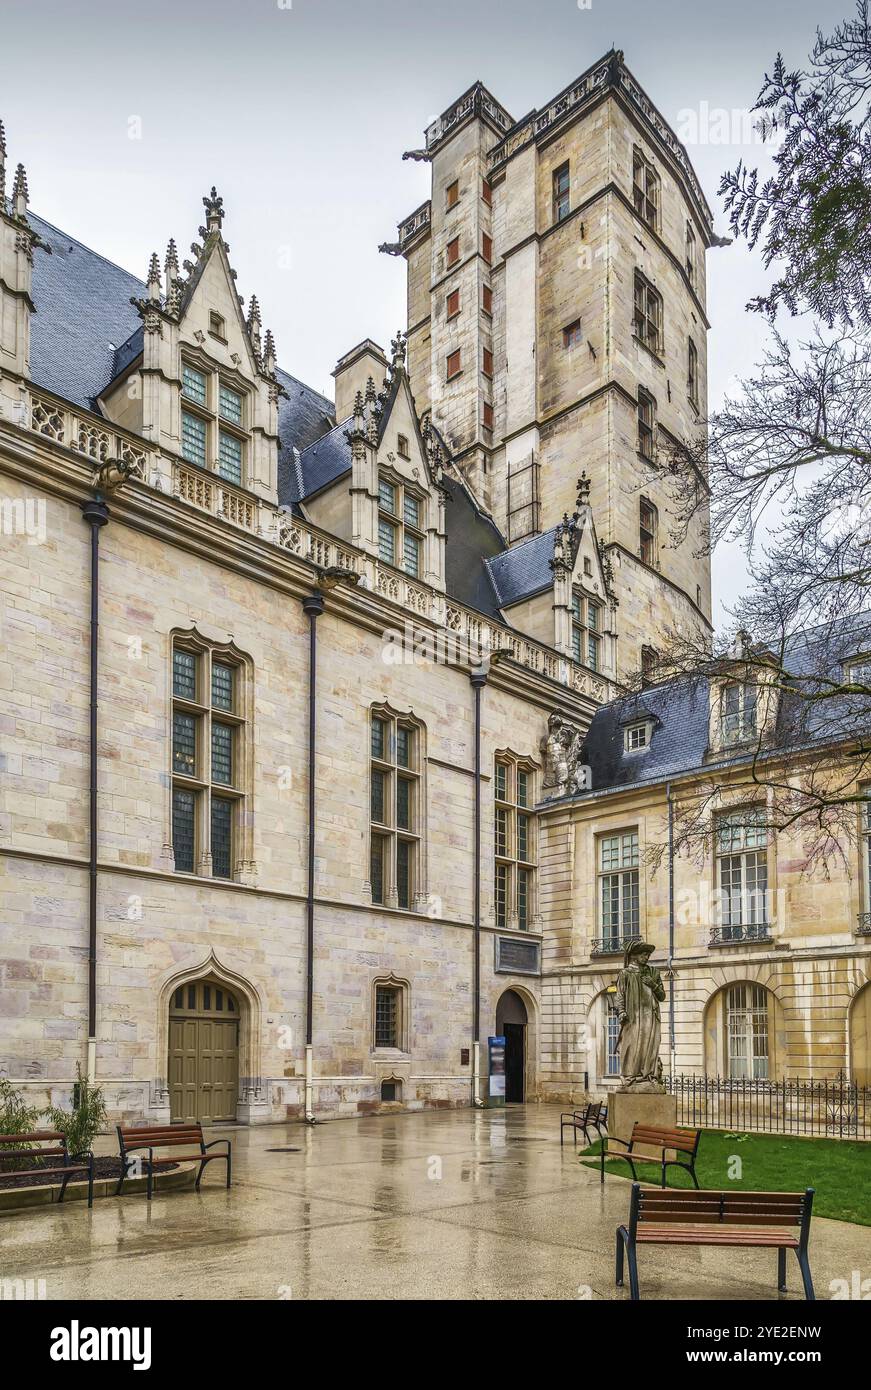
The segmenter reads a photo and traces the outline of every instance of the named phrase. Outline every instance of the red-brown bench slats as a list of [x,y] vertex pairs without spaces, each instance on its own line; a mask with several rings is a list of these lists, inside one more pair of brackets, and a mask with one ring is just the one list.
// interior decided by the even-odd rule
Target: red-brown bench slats
[[809,1188],[803,1193],[783,1193],[736,1191],[702,1191],[647,1188],[633,1182],[629,1223],[616,1229],[616,1283],[622,1287],[624,1254],[629,1258],[631,1300],[639,1299],[636,1252],[637,1244],[684,1245],[778,1249],[778,1291],[786,1292],[786,1250],[794,1250],[800,1267],[806,1299],[815,1299],[808,1257],[808,1246],[814,1190]]
[[[690,1174],[697,1190],[699,1186],[695,1171],[695,1163],[702,1130],[657,1127],[634,1122],[629,1142],[612,1135],[602,1142],[600,1158],[600,1182],[604,1184],[606,1159],[622,1159],[628,1163],[634,1180],[638,1180],[634,1163],[658,1163],[661,1168],[662,1188],[666,1187],[666,1169],[670,1166],[679,1166]],[[640,1144],[657,1149],[656,1154],[642,1153],[635,1147]],[[622,1145],[622,1149],[612,1148],[611,1144]],[[669,1156],[680,1154],[684,1157]]]
[[[59,1131],[45,1131],[41,1130],[0,1136],[0,1177],[14,1177],[63,1174],[64,1179],[60,1186],[59,1202],[63,1202],[67,1185],[72,1175],[76,1173],[86,1174],[88,1182],[88,1208],[93,1206],[93,1156],[91,1152],[69,1155],[66,1133]],[[10,1170],[3,1167],[6,1160],[41,1160],[47,1158],[64,1160],[59,1164],[45,1165],[41,1163],[34,1163],[27,1168]],[[61,1141],[53,1147],[26,1147],[45,1141]],[[25,1147],[12,1148],[17,1144]]]
[[[195,1186],[198,1192],[206,1164],[219,1159],[226,1163],[226,1187],[231,1187],[231,1143],[229,1139],[217,1140],[205,1144],[201,1123],[186,1123],[181,1125],[128,1127],[117,1125],[117,1129],[122,1165],[122,1171],[115,1195],[120,1194],[125,1179],[129,1174],[130,1169],[141,1163],[145,1166],[147,1174],[147,1200],[152,1200],[153,1178],[157,1170],[185,1162],[195,1162],[200,1164]],[[198,1152],[155,1157],[153,1149],[176,1147],[199,1145]],[[226,1144],[226,1153],[209,1153],[208,1150],[218,1144]],[[148,1153],[146,1159],[137,1156],[144,1150]]]

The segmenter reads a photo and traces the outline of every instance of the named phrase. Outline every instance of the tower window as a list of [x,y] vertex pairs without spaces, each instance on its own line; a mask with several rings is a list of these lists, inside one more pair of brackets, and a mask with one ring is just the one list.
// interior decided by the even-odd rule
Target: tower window
[[488,285],[484,285],[482,295],[482,307],[484,312],[489,315],[492,315],[492,288]]
[[493,355],[491,349],[485,347],[483,350],[483,363],[482,368],[484,376],[492,377],[493,373]]
[[633,152],[633,199],[635,210],[651,228],[656,229],[658,224],[660,180],[652,164],[637,146]]
[[688,340],[688,395],[691,403],[697,410],[699,405],[698,384],[698,358],[696,346],[691,336]]
[[559,223],[569,215],[570,210],[570,165],[568,160],[552,173],[553,223]]
[[455,289],[448,294],[446,302],[446,314],[448,319],[456,317],[460,312],[460,293],[459,289]]
[[488,179],[484,178],[482,180],[482,196],[484,201],[488,206],[492,206],[492,189]]
[[459,184],[456,180],[447,185],[446,192],[446,208],[449,210],[455,206],[459,200]]
[[459,237],[455,237],[447,243],[446,254],[446,262],[449,267],[456,264],[459,259],[460,252]]
[[484,402],[483,407],[483,423],[485,428],[489,430],[493,430],[494,418],[493,405],[488,402]]
[[461,370],[461,351],[458,349],[448,354],[446,368],[446,379],[450,380],[460,374]]
[[482,238],[482,255],[485,262],[489,265],[492,259],[492,248],[493,246],[492,239],[487,233],[483,233]]
[[640,272],[636,271],[634,278],[634,314],[633,325],[635,336],[657,356],[662,356],[662,297]]
[[641,559],[647,564],[653,566],[657,565],[658,551],[657,532],[658,515],[656,507],[646,499],[642,498],[639,505],[639,551]]
[[562,329],[563,347],[567,349],[577,346],[581,343],[581,322],[579,318],[570,323]]
[[687,220],[686,225],[685,263],[687,276],[692,287],[696,287],[696,237],[691,223]]
[[655,419],[656,405],[654,397],[643,388],[639,388],[637,402],[638,442],[638,450],[644,459],[653,460],[655,456]]

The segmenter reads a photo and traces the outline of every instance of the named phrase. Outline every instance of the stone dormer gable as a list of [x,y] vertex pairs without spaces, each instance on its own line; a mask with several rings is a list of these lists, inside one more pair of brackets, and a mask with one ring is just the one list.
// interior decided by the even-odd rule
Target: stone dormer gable
[[[445,587],[445,500],[442,447],[435,431],[418,420],[405,365],[405,342],[401,332],[392,343],[392,357],[379,389],[373,376],[353,396],[351,417],[303,452],[300,460],[304,491],[301,501],[303,512],[314,524],[354,544],[381,563],[442,591]],[[380,349],[368,341],[341,359],[336,374],[338,399],[344,400],[343,374],[358,365],[362,350],[370,363],[377,364]]]
[[216,473],[226,484],[277,502],[278,444],[278,404],[285,392],[276,375],[276,348],[271,332],[264,332],[258,300],[252,295],[246,314],[223,234],[224,203],[214,188],[203,200],[207,221],[181,267],[174,238],[168,244],[162,272],[156,253],[150,258],[145,295],[131,299],[143,324],[115,356],[119,374],[100,398],[106,416],[151,440],[195,468]]
[[748,633],[739,630],[728,655],[722,659],[709,681],[709,724],[708,757],[718,757],[732,753],[749,752],[754,748],[770,745],[775,737],[779,701],[778,662],[775,656],[753,642]]

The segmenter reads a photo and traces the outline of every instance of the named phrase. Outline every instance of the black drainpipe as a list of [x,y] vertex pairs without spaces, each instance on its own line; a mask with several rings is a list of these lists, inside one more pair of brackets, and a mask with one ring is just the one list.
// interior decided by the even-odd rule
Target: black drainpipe
[[313,1098],[313,986],[314,964],[314,914],[316,823],[315,783],[316,771],[316,727],[317,619],[324,611],[324,599],[321,593],[311,593],[302,602],[303,609],[309,619],[308,758],[308,848],[306,922],[306,960],[305,1119],[308,1124],[314,1123]]
[[84,520],[90,525],[90,666],[89,721],[89,906],[88,929],[88,1072],[93,1081],[97,1006],[96,968],[97,960],[98,770],[98,679],[99,597],[99,532],[109,519],[109,510],[101,495],[97,493],[81,505]]
[[666,783],[666,792],[668,811],[669,902],[669,936],[668,959],[669,987],[669,1072],[674,1077],[676,1040],[675,1035],[675,987],[673,962],[674,958],[675,932],[674,891],[674,860],[673,856],[674,834],[674,815],[671,782]]
[[474,1106],[481,1106],[480,1086],[480,937],[481,867],[481,691],[487,681],[487,672],[482,668],[473,668],[469,673],[475,700],[474,766],[475,795],[474,806],[474,911],[473,934],[473,1052],[472,1101]]

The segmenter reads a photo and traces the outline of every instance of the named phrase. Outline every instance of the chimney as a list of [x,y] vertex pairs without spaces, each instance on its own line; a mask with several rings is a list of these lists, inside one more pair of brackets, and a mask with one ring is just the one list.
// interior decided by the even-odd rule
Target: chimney
[[388,372],[388,363],[383,348],[367,338],[340,358],[332,374],[335,381],[335,419],[340,423],[348,419],[353,413],[355,396],[358,391],[365,394],[367,379],[371,376],[379,386]]

